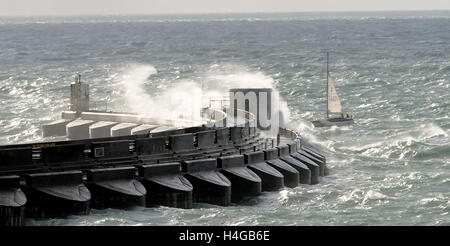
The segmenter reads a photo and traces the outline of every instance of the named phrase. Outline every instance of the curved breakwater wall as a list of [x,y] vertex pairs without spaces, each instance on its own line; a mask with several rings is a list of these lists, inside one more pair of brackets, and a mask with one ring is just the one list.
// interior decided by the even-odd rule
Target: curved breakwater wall
[[245,196],[255,196],[264,191],[274,191],[287,187],[295,187],[300,184],[318,184],[320,176],[325,174],[325,157],[312,147],[300,139],[296,133],[287,129],[280,129],[280,134],[285,140],[278,144],[272,139],[262,138],[257,128],[246,126],[242,127],[208,128],[203,126],[178,129],[160,133],[155,136],[149,134],[17,145],[0,146],[0,225],[23,225],[26,218],[41,218],[58,217],[76,214],[89,214],[90,208],[105,208],[109,207],[124,208],[131,206],[171,206],[181,208],[192,208],[192,203],[201,202],[227,206]]

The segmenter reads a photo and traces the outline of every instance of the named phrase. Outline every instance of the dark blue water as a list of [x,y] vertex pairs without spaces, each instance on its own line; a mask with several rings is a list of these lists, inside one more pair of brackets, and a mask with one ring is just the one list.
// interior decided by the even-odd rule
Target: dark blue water
[[[265,86],[269,84],[280,91],[290,110],[290,124],[326,154],[331,174],[315,186],[304,186],[271,193],[225,208],[202,204],[191,210],[168,208],[137,208],[133,210],[93,210],[90,216],[76,216],[65,219],[32,221],[28,224],[51,225],[450,225],[450,120],[450,11],[434,12],[389,12],[302,14],[206,15],[180,16],[32,17],[0,18],[0,144],[42,140],[40,125],[61,117],[59,113],[69,107],[68,86],[75,73],[81,73],[84,81],[90,83],[92,96],[101,106],[120,111],[133,109],[123,90],[138,80],[150,98],[169,95],[181,101],[193,99],[170,91],[179,85],[212,89],[218,85],[223,87],[248,84]],[[357,124],[348,127],[315,129],[309,121],[325,116],[325,51],[331,51],[330,68],[344,109],[354,115]]]

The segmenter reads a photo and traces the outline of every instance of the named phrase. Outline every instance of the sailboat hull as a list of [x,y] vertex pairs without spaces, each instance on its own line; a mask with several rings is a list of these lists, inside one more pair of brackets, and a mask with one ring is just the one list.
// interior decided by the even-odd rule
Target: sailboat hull
[[343,118],[340,117],[336,118],[331,118],[314,121],[312,122],[315,127],[322,127],[339,126],[344,126],[354,124],[354,120],[351,118]]

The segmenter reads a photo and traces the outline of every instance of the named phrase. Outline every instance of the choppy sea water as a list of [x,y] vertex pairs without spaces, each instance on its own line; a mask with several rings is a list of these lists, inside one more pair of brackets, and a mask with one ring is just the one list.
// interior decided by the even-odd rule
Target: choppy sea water
[[[187,97],[178,91],[209,87],[246,84],[272,85],[279,91],[289,106],[291,125],[326,155],[330,175],[321,179],[320,184],[267,193],[226,208],[205,204],[196,204],[194,209],[187,210],[163,207],[149,208],[93,210],[90,216],[72,216],[65,219],[29,220],[28,225],[450,225],[450,15],[449,11],[434,12],[403,12],[296,14],[201,15],[179,16],[27,17],[0,17],[0,144],[42,141],[40,126],[60,117],[60,112],[68,108],[70,83],[75,72],[82,74],[82,80],[90,84],[94,106],[119,111],[137,110],[129,102],[130,91],[144,95],[156,106],[169,96],[183,102]],[[314,128],[310,122],[325,115],[325,51],[331,51],[330,68],[344,108],[356,118],[356,124],[344,127]],[[144,91],[129,86],[138,80]]]

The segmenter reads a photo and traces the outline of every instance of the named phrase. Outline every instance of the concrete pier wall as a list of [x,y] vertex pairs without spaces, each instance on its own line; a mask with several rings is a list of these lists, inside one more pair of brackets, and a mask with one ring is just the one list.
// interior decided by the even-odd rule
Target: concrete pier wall
[[66,126],[73,120],[61,119],[49,123],[45,125],[42,127],[42,131],[43,137],[62,136],[66,136]]
[[263,151],[264,153],[264,157],[267,164],[268,164],[281,173],[284,177],[284,185],[287,187],[294,188],[298,186],[300,181],[300,173],[294,168],[285,162],[279,159],[280,158],[278,154],[279,152],[277,148],[270,148],[272,149],[267,149]]
[[203,123],[189,120],[175,119],[165,119],[153,118],[140,115],[119,113],[101,112],[80,112],[78,117],[75,111],[65,111],[61,114],[63,119],[74,119],[77,117],[83,120],[102,121],[110,121],[122,123],[148,124],[151,125],[163,125],[181,127],[188,127],[200,125]]
[[84,139],[89,138],[89,127],[93,124],[96,122],[91,120],[86,120],[78,119],[71,122],[66,125],[66,136],[70,139]]
[[145,201],[146,189],[139,181],[135,179],[135,167],[118,167],[116,168],[92,169],[87,172],[87,177],[88,187],[92,194],[91,206],[94,208],[107,208],[111,207],[116,208],[123,208],[135,206],[145,206]]
[[182,171],[187,173],[185,176],[193,186],[193,201],[195,202],[208,203],[223,206],[228,206],[231,202],[231,182],[222,174],[217,169],[217,159],[202,159],[204,160],[182,161]]
[[90,138],[102,138],[111,137],[111,128],[118,124],[117,122],[105,121],[99,121],[89,126],[89,134]]
[[168,206],[180,208],[192,208],[193,196],[193,186],[186,178],[181,175],[181,163],[169,163],[154,165],[147,164],[138,166],[139,174],[146,189],[147,189],[146,206],[150,207],[159,206]]
[[5,226],[21,226],[25,224],[25,205],[27,202],[26,196],[20,187],[20,177],[16,175],[12,175],[10,176],[6,176],[0,177],[0,227]]
[[135,124],[136,123],[119,123],[111,128],[111,135],[112,137],[123,136],[131,135],[131,130],[139,125]]
[[142,124],[132,129],[131,132],[132,135],[138,135],[149,134],[151,130],[152,130],[158,127],[158,125],[156,125]]
[[282,146],[276,147],[278,148],[280,160],[288,164],[294,168],[298,171],[300,175],[300,180],[298,181],[302,184],[311,184],[311,170],[304,164],[298,160],[294,158],[289,155],[289,147],[286,145]]
[[70,171],[66,172],[60,172],[44,173],[30,174],[26,176],[26,186],[23,188],[27,198],[26,213],[26,217],[37,218],[59,217],[71,214],[76,215],[82,215],[89,214],[90,210],[90,203],[91,195],[89,191],[83,183],[81,171]]
[[[262,121],[260,111],[269,111],[269,115],[276,116],[276,105],[271,105],[271,88],[244,88],[230,90],[230,108],[234,109],[231,116],[226,114],[223,107],[219,109],[202,109],[200,115],[202,119],[197,121],[181,119],[160,119],[129,113],[89,111],[89,86],[81,83],[79,75],[71,87],[71,110],[62,112],[62,119],[43,126],[43,136],[67,136],[69,140],[37,143],[0,146],[0,225],[23,225],[26,218],[45,218],[62,217],[74,214],[88,214],[91,208],[125,208],[133,206],[169,206],[181,208],[192,208],[193,203],[208,203],[227,207],[233,201],[238,202],[242,197],[259,195],[263,191],[277,191],[285,187],[293,188],[300,184],[317,184],[320,176],[326,175],[325,156],[305,141],[294,131],[284,128],[278,128],[278,141],[263,136],[260,130],[266,129]],[[256,111],[250,112],[250,101],[235,105],[231,93],[250,96],[251,92],[258,93]],[[263,99],[269,99],[265,107]]]
[[231,189],[232,197],[232,201],[239,201],[242,197],[249,196],[255,196],[260,194],[262,190],[262,181],[260,177],[255,173],[246,167],[245,161],[245,157],[242,155],[233,155],[235,156],[220,157],[217,159],[218,163],[218,168],[222,168],[221,173],[230,181],[232,185]]
[[[170,206],[182,208],[192,208],[193,202],[210,203],[227,207],[232,202],[239,202],[244,196],[255,196],[264,191],[274,191],[285,187],[294,188],[300,183],[318,183],[319,165],[315,162],[323,162],[324,157],[310,147],[301,148],[301,143],[295,139],[276,148],[267,148],[267,139],[261,138],[256,129],[246,126],[213,129],[208,129],[196,127],[179,129],[156,137],[147,134],[141,135],[131,135],[131,128],[129,135],[123,136],[18,145],[0,147],[0,193],[7,197],[22,197],[22,203],[16,202],[17,207],[7,206],[7,199],[0,200],[0,219],[3,212],[8,215],[0,222],[6,225],[23,224],[23,218],[59,217],[74,214],[88,214],[91,207],[96,208],[142,206]],[[82,125],[83,132],[95,123],[78,120],[69,129]],[[2,186],[2,180],[8,180],[7,175],[16,174],[15,181]],[[304,164],[305,160],[309,155],[310,161]],[[317,176],[317,180],[311,179],[311,175]],[[25,180],[24,185],[16,180]],[[109,122],[103,125],[110,126]]]
[[250,153],[244,154],[245,162],[248,166],[248,168],[254,172],[261,178],[262,182],[262,191],[276,191],[282,189],[284,186],[284,176],[274,168],[269,165],[265,163],[264,154],[263,152],[254,152]]

